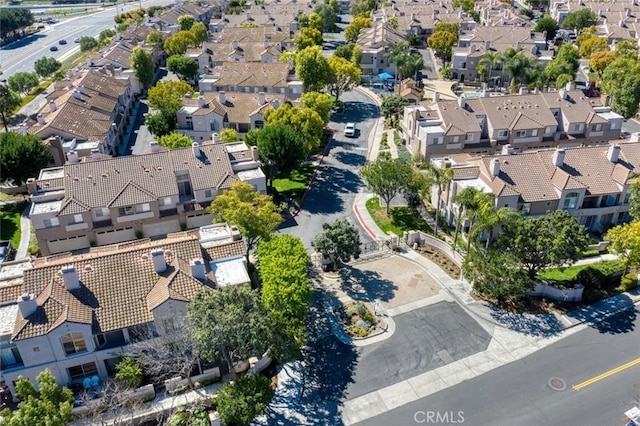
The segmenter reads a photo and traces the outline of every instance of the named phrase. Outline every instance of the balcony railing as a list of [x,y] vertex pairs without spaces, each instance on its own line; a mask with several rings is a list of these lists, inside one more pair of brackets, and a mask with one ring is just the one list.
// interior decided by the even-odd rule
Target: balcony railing
[[177,208],[170,208],[172,209],[160,210],[159,213],[160,218],[168,217],[169,216],[173,216],[178,214],[178,212]]
[[94,221],[93,223],[93,227],[96,228],[100,228],[109,227],[113,225],[112,220],[110,219],[105,219],[107,220]]

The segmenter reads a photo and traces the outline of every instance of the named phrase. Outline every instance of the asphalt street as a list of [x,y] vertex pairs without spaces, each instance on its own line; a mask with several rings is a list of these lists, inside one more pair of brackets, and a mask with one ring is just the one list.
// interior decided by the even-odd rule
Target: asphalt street
[[[318,167],[313,181],[303,201],[299,214],[285,222],[279,231],[299,237],[307,248],[311,247],[311,241],[322,232],[322,224],[341,218],[346,218],[354,224],[358,223],[352,208],[357,193],[366,187],[359,173],[366,160],[369,136],[374,129],[376,120],[379,115],[378,107],[362,92],[355,90],[341,95],[341,99],[346,106],[344,114],[333,114],[329,126],[335,131],[333,139],[326,151],[322,164]],[[343,133],[346,122],[355,122],[357,131],[355,138],[345,137]],[[362,242],[371,241],[371,237],[360,229]]]
[[376,426],[427,424],[467,424],[475,426],[500,426],[504,425],[535,426],[559,426],[576,425],[611,426],[624,424],[623,412],[640,402],[640,332],[638,328],[638,308],[631,308],[587,329],[583,330],[529,356],[478,377],[368,420],[359,425]]
[[486,349],[491,337],[458,304],[450,302],[442,302],[425,308],[419,309],[394,317],[396,331],[390,338],[378,343],[358,348],[359,359],[354,374],[354,381],[348,388],[347,395],[349,399],[383,388],[466,357]]
[[[79,49],[78,44],[73,42],[74,38],[86,36],[96,37],[104,29],[114,29],[115,23],[113,18],[116,13],[116,8],[112,7],[100,12],[89,15],[62,21],[56,24],[50,25],[44,30],[5,46],[0,49],[0,64],[3,74],[2,78],[7,78],[13,74],[23,71],[33,72],[34,62],[41,57],[53,57],[57,59],[67,57],[73,51]],[[125,5],[118,5],[118,12],[133,10],[140,7],[140,2],[144,8],[154,5],[164,5],[174,3],[174,0],[145,0]],[[60,39],[66,40],[68,44],[64,45],[57,44]],[[50,46],[58,46],[58,51],[50,51]]]

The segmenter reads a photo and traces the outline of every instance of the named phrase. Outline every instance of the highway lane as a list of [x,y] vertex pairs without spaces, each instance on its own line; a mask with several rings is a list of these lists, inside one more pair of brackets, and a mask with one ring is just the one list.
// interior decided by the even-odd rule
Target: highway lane
[[[113,17],[116,13],[116,7],[111,7],[103,11],[94,14],[73,18],[51,25],[47,25],[46,29],[36,34],[30,36],[4,47],[0,51],[0,63],[3,73],[2,78],[7,78],[16,72],[27,71],[33,71],[33,67],[36,60],[44,56],[53,57],[59,60],[68,56],[79,49],[78,44],[73,42],[73,38],[87,36],[95,37],[105,29],[114,28],[115,24]],[[174,0],[147,0],[141,2],[144,7],[172,4]],[[133,10],[139,7],[139,2],[118,6],[118,12]],[[64,45],[57,44],[60,39],[65,39],[68,43]],[[58,46],[58,51],[50,51],[50,46]]]
[[[492,425],[551,426],[582,425],[615,426],[624,424],[624,412],[640,402],[640,333],[637,306],[618,314],[597,325],[585,329],[525,358],[430,396],[400,407],[362,423],[363,426],[411,425],[432,423],[443,424],[463,423],[475,426]],[[429,416],[441,422],[428,421]]]

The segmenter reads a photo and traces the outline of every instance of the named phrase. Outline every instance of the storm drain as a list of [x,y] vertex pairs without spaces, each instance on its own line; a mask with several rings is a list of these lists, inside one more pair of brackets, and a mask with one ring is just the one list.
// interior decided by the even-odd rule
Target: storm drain
[[548,386],[552,389],[556,391],[562,391],[566,390],[567,386],[565,382],[565,381],[560,378],[556,377],[553,377],[548,380]]

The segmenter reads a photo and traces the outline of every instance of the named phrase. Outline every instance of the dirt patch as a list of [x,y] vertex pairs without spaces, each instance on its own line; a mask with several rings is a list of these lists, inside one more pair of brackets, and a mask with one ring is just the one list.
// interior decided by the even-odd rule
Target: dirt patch
[[456,280],[460,278],[461,271],[457,264],[444,252],[434,247],[428,246],[418,247],[417,252],[424,256],[440,267],[444,271],[452,278]]

